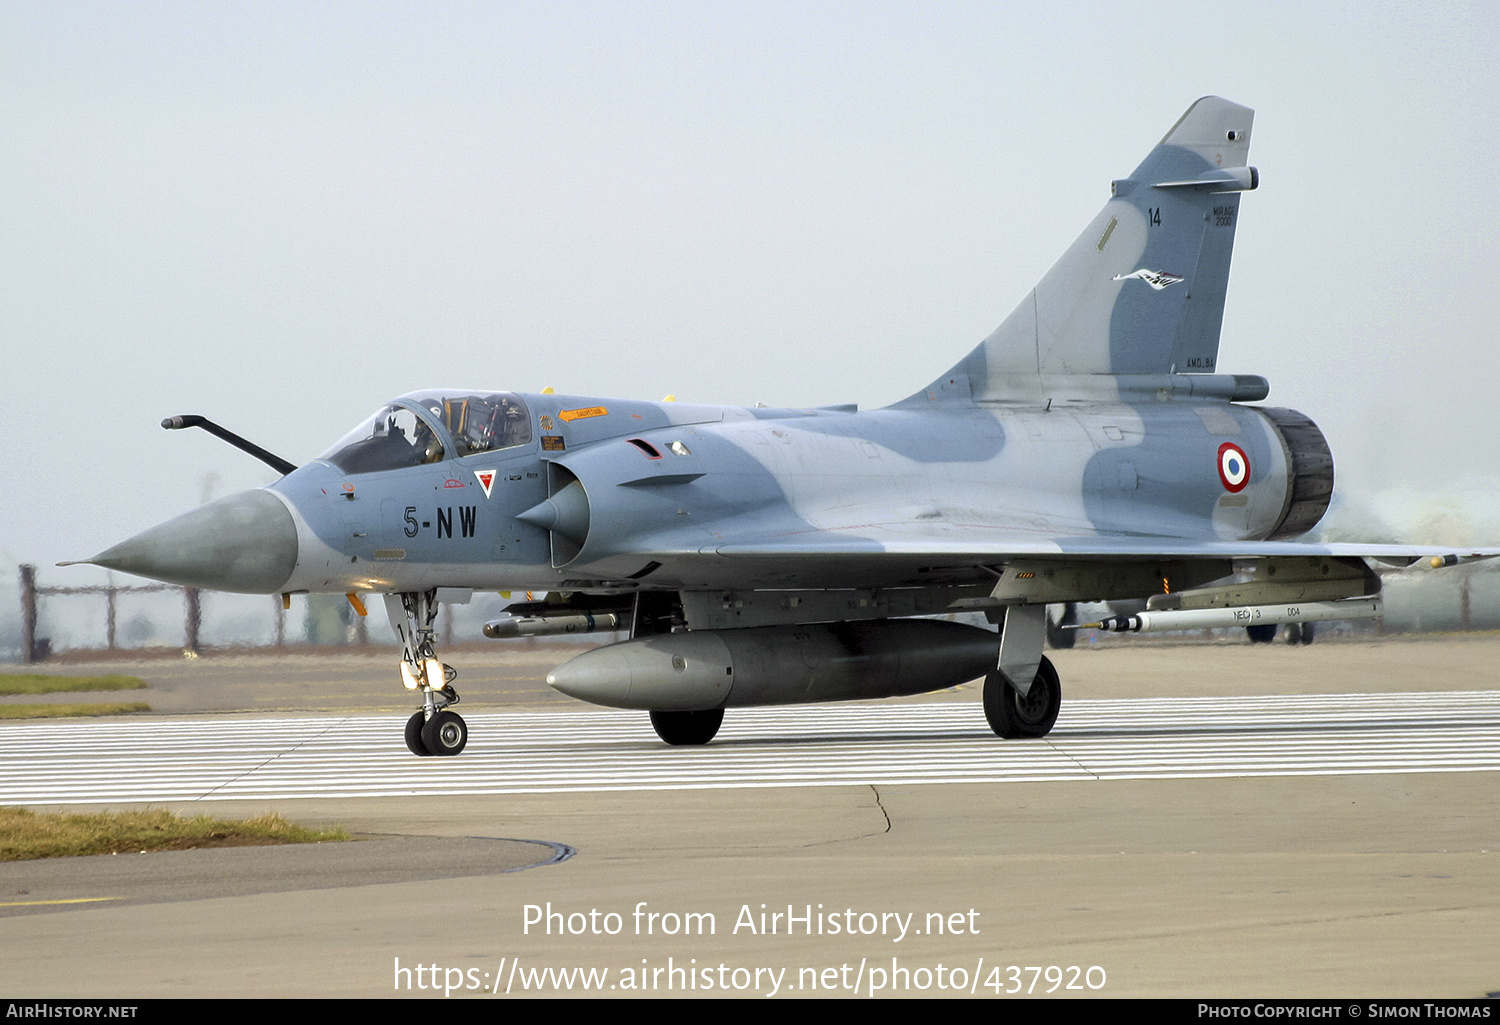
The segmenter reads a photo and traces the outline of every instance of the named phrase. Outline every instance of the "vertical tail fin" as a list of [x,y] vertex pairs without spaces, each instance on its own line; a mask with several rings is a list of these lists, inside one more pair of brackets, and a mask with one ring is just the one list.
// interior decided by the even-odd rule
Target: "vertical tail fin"
[[1113,182],[1111,200],[1011,315],[965,359],[913,400],[962,399],[1029,401],[1059,392],[1099,393],[1099,375],[1213,374],[1215,368],[1240,192],[1256,188],[1259,174],[1247,165],[1253,110],[1213,96],[1196,101],[1129,177]]

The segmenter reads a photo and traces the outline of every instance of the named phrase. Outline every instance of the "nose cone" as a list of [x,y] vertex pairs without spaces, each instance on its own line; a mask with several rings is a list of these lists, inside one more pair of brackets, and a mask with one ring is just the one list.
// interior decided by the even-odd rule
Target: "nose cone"
[[298,554],[297,532],[289,510],[275,494],[262,489],[225,497],[152,528],[88,560],[94,565],[177,584],[241,593],[273,593],[279,591],[291,576]]

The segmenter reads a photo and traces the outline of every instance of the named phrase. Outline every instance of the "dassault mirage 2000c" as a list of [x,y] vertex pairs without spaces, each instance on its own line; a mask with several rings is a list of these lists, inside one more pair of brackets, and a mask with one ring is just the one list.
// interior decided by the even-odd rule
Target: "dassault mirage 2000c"
[[[1257,404],[1269,394],[1263,377],[1217,373],[1220,329],[1241,196],[1259,183],[1248,157],[1253,111],[1213,96],[1197,100],[1130,176],[1114,181],[1105,207],[1002,325],[952,368],[894,406],[872,410],[714,407],[560,395],[436,388],[395,399],[312,462],[297,468],[197,417],[175,417],[163,426],[208,426],[285,474],[272,486],[223,498],[138,535],[87,561],[164,581],[235,592],[296,594],[380,592],[402,645],[401,678],[423,701],[405,731],[415,755],[457,755],[468,741],[449,667],[435,657],[433,624],[441,602],[466,602],[476,589],[547,592],[485,627],[491,637],[624,628],[630,639],[582,653],[547,676],[556,690],[593,703],[645,711],[666,743],[706,744],[730,707],[915,694],[981,677],[988,724],[1002,737],[1042,737],[1054,726],[1062,696],[1057,672],[1043,653],[1047,602],[1147,600],[1146,611],[1102,625],[1145,630],[1343,619],[1378,613],[1380,581],[1365,560],[1447,564],[1500,551],[1292,542],[1320,522],[1333,492],[1333,460],[1321,431],[1301,412]],[[931,617],[960,610],[983,612],[997,631]]]

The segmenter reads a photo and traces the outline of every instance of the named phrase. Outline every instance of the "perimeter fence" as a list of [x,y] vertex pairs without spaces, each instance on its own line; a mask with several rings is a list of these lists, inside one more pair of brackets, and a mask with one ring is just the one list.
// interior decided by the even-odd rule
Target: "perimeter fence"
[[[40,583],[35,565],[20,565],[19,635],[4,644],[21,663],[38,663],[63,653],[93,652],[108,656],[168,650],[197,655],[220,649],[287,649],[297,647],[383,646],[396,644],[380,602],[369,603],[368,616],[359,615],[343,595],[262,596],[229,594],[170,584],[101,584],[60,586]],[[468,624],[456,621],[453,606],[445,606],[438,622],[439,639],[447,643]],[[479,604],[492,612],[490,601]]]

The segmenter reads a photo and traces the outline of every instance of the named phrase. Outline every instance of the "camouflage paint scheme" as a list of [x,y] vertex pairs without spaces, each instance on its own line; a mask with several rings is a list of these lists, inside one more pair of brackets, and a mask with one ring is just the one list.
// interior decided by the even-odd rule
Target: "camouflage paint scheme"
[[[424,707],[407,731],[414,753],[427,753],[411,734],[444,712],[451,688],[432,677],[430,617],[441,600],[466,600],[472,589],[549,592],[522,610],[535,619],[611,611],[634,639],[581,656],[548,678],[560,690],[603,703],[648,709],[670,743],[704,743],[727,706],[921,692],[987,672],[986,710],[1001,735],[1041,736],[1054,721],[1061,691],[1042,647],[1045,603],[1150,598],[1153,608],[1207,608],[1368,597],[1380,589],[1364,558],[1400,563],[1495,555],[1413,547],[1296,543],[1325,512],[1333,489],[1333,458],[1313,421],[1294,411],[1259,405],[1270,389],[1261,377],[1217,374],[1219,335],[1241,195],[1259,183],[1247,160],[1254,112],[1213,96],[1196,101],[1129,177],[1112,182],[1110,200],[1012,314],[967,356],[912,396],[883,410],[716,407],[571,395],[435,390],[400,397],[323,455],[265,489],[224,498],[96,555],[92,563],[173,582],[239,592],[383,592]],[[996,632],[910,618],[959,609],[986,612]]]

